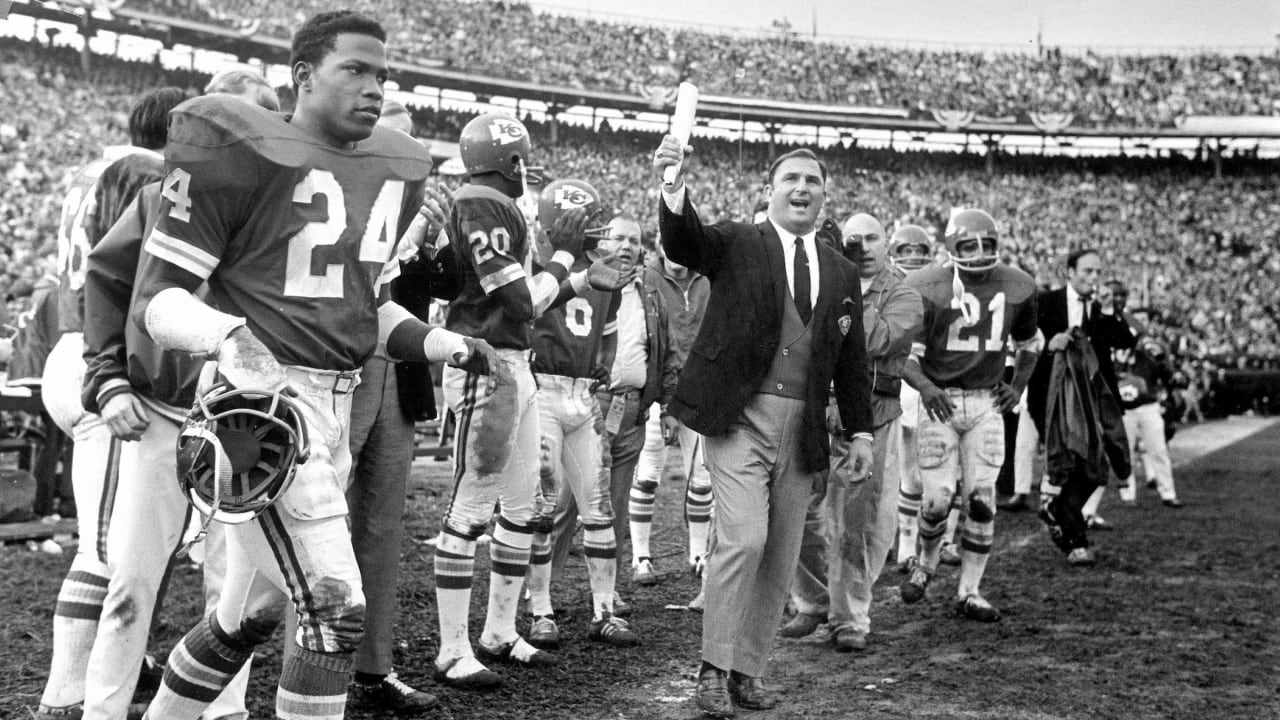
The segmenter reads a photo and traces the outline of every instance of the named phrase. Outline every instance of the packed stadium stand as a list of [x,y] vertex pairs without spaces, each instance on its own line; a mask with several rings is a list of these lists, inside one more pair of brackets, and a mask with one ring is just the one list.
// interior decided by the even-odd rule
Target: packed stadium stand
[[[502,78],[586,89],[636,93],[650,86],[672,86],[684,79],[695,83],[707,94],[825,104],[902,109],[917,113],[939,110],[971,111],[995,119],[1049,112],[1074,114],[1077,124],[1093,127],[1136,128],[1170,127],[1185,115],[1274,115],[1280,112],[1280,54],[1222,54],[1210,51],[1149,55],[1047,49],[1037,54],[1007,51],[916,49],[868,45],[791,33],[751,34],[600,21],[547,13],[517,2],[435,0],[350,3],[352,9],[371,11],[393,29],[388,48],[394,57],[415,62],[434,61],[449,67]],[[234,0],[141,0],[128,5],[160,13],[244,28],[286,40],[302,18],[331,6],[314,0]]]
[[[622,91],[691,78],[709,92],[783,100],[903,107],[964,107],[999,116],[1032,107],[1070,110],[1102,126],[1165,124],[1181,113],[1272,114],[1271,98],[1280,87],[1280,61],[1276,56],[1234,57],[1211,55],[1107,57],[1053,52],[1037,55],[935,52],[829,44],[813,47],[810,40],[749,37],[596,22],[535,12],[524,4],[402,0],[375,7],[394,34],[388,47],[402,58],[434,58],[453,67],[504,77]],[[824,151],[837,181],[830,216],[840,219],[855,211],[871,212],[887,222],[916,222],[940,231],[952,207],[974,205],[989,209],[1005,229],[1004,253],[1046,286],[1061,283],[1065,254],[1084,244],[1100,247],[1107,267],[1132,288],[1134,305],[1151,305],[1163,316],[1154,329],[1186,363],[1186,375],[1211,376],[1220,369],[1280,367],[1276,320],[1280,295],[1280,195],[1275,163],[1244,157],[1224,161],[1218,178],[1203,157],[1073,159],[999,153],[994,163],[978,154],[900,152],[839,146]],[[84,79],[77,51],[5,38],[0,44],[1,84],[17,112],[0,122],[0,168],[10,189],[0,200],[6,285],[40,276],[50,262],[63,174],[94,155],[103,144],[123,141],[124,108],[139,89],[168,83],[198,90],[206,76],[94,55],[92,74]],[[579,176],[595,184],[614,207],[638,215],[651,233],[656,192],[646,170],[657,134],[548,125],[527,119],[545,165],[558,177]],[[761,175],[777,145],[699,139],[692,189],[708,213],[718,218],[748,217],[759,195]],[[250,29],[281,38],[317,5],[311,2],[143,0],[129,6],[229,26],[260,16]],[[469,115],[435,108],[427,99],[413,109],[418,136],[453,141]],[[500,34],[508,43],[476,42]],[[636,63],[637,57],[666,59],[658,63]]]

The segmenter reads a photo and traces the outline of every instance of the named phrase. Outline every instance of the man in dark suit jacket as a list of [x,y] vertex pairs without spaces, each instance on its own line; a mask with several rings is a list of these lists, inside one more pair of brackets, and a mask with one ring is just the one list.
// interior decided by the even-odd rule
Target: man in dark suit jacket
[[[1093,296],[1100,283],[1101,259],[1096,250],[1087,248],[1074,251],[1068,256],[1068,284],[1060,289],[1041,292],[1038,298],[1038,325],[1048,341],[1047,352],[1041,355],[1028,387],[1028,408],[1041,438],[1045,437],[1045,413],[1054,353],[1063,351],[1070,341],[1067,329],[1082,326],[1092,345],[1102,374],[1113,395],[1119,398],[1112,357],[1112,348],[1132,348],[1136,340],[1125,316],[1111,301],[1102,304]],[[1060,482],[1057,497],[1042,499],[1041,517],[1056,531],[1061,530],[1059,545],[1072,564],[1087,565],[1095,561],[1088,547],[1087,531],[1088,525],[1083,510],[1090,497],[1102,488],[1087,478],[1098,473],[1074,472]]]
[[817,217],[825,197],[826,168],[810,150],[798,150],[779,157],[770,169],[765,190],[770,200],[767,219],[756,225],[729,222],[704,227],[687,195],[681,173],[686,148],[669,135],[654,154],[653,167],[660,174],[668,167],[678,168],[673,183],[664,186],[658,214],[666,256],[710,279],[711,292],[704,318],[667,411],[706,438],[705,457],[717,504],[707,564],[702,659],[696,698],[699,708],[711,716],[731,717],[734,705],[749,709],[771,709],[777,702],[761,681],[798,558],[804,520],[813,484],[825,476],[830,461],[825,409],[833,381],[843,427],[855,462],[852,480],[865,478],[872,461],[871,379],[864,340],[858,267],[815,238]]

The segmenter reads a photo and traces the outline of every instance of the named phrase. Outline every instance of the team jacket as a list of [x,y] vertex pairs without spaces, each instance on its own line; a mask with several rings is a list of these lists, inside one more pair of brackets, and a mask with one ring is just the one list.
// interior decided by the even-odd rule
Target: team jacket
[[1082,328],[1071,328],[1073,342],[1062,352],[1054,353],[1047,397],[1045,442],[1047,467],[1051,483],[1061,486],[1071,475],[1084,475],[1091,487],[1106,485],[1108,467],[1120,478],[1131,475],[1131,460],[1120,407],[1100,369],[1092,346]]
[[645,314],[646,332],[646,381],[641,393],[637,424],[645,424],[650,406],[655,402],[665,411],[674,394],[680,371],[680,361],[670,339],[670,329],[668,311],[661,291],[646,273],[640,277],[640,295]]
[[710,293],[710,281],[704,276],[690,269],[687,289],[681,287],[680,283],[666,272],[661,257],[655,257],[645,266],[645,285],[657,288],[661,293],[668,313],[671,342],[679,366],[683,367],[700,327]]
[[900,397],[901,389],[902,366],[910,354],[912,343],[921,328],[923,317],[922,301],[919,292],[904,283],[904,275],[888,263],[875,277],[863,297],[863,322],[868,354],[871,361],[873,426],[878,428],[902,414]]
[[227,96],[211,95],[186,101],[171,113],[166,169],[157,221],[144,245],[137,282],[140,293],[133,306],[133,321],[145,330],[145,310],[152,297],[171,286],[193,291],[207,281],[214,305],[224,312],[246,318],[248,327],[282,364],[341,371],[357,369],[374,353],[378,335],[377,306],[390,300],[386,285],[400,273],[394,247],[421,205],[422,187],[432,164],[424,147],[404,134],[378,127],[351,150],[328,146],[290,124],[288,118]]
[[139,292],[135,284],[144,237],[157,221],[161,202],[159,182],[145,187],[88,256],[85,288],[85,375],[81,400],[90,413],[100,414],[102,406],[114,395],[129,392],[139,395],[149,406],[175,420],[181,421],[192,404],[203,360],[185,353],[166,351],[158,346],[128,319],[130,303]]

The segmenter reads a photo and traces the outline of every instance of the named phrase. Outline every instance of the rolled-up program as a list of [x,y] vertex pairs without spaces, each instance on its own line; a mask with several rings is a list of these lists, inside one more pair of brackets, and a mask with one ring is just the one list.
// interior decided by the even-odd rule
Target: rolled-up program
[[[671,134],[678,139],[682,146],[687,145],[694,124],[698,94],[698,88],[689,82],[682,82],[679,87],[675,108],[672,119]],[[664,172],[664,183],[669,186],[675,182],[680,166],[668,166]]]

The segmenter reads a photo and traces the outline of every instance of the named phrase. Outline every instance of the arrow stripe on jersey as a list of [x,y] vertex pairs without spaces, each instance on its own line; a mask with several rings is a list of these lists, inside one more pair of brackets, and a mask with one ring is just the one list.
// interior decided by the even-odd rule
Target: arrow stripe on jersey
[[517,264],[510,264],[499,270],[479,278],[480,285],[486,294],[490,294],[502,287],[525,278],[526,274],[522,266]]
[[154,229],[146,242],[145,249],[148,253],[181,268],[203,280],[207,280],[219,261],[215,256],[184,241],[167,234],[157,228]]

